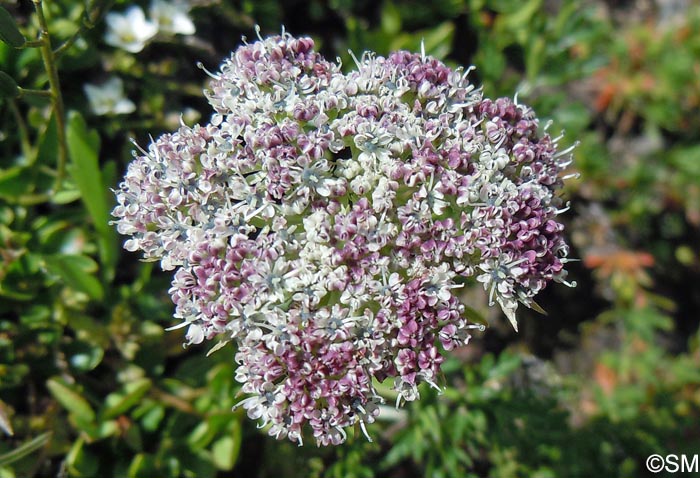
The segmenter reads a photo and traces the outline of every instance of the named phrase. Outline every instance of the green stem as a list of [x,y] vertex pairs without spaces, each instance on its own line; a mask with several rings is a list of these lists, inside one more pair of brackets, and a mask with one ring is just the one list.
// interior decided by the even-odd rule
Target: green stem
[[43,43],[41,40],[33,40],[31,41],[25,41],[24,46],[23,44],[22,48],[32,48],[41,47]]
[[31,194],[23,195],[10,203],[15,204],[26,207],[30,207],[46,203],[50,201],[53,195],[43,193],[41,194]]
[[33,0],[40,28],[41,51],[42,57],[49,81],[49,87],[52,97],[53,108],[56,119],[58,146],[57,174],[53,192],[58,192],[61,188],[65,173],[68,154],[66,134],[66,126],[64,105],[61,90],[57,67],[53,53],[47,23],[43,11],[42,0]]
[[201,416],[201,414],[194,408],[190,402],[181,398],[171,394],[154,386],[151,388],[150,395],[152,396],[158,401],[165,405],[187,414],[192,415]]
[[75,41],[87,31],[95,27],[102,19],[107,10],[111,7],[113,0],[107,1],[98,1],[96,6],[91,6],[86,8],[82,16],[82,21],[78,30],[67,40],[61,45],[54,50],[54,57],[58,58],[68,50],[75,42]]
[[18,98],[21,98],[27,96],[48,97],[52,97],[52,91],[20,88]]

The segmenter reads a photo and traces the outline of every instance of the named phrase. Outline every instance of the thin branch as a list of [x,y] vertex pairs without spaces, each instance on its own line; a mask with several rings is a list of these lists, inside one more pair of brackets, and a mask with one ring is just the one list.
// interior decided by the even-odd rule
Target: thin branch
[[202,416],[189,402],[156,387],[151,387],[151,395],[164,404],[170,407],[187,414]]
[[56,62],[53,53],[47,24],[43,10],[42,0],[33,0],[40,28],[41,51],[44,64],[48,77],[54,112],[56,119],[58,146],[57,175],[53,191],[56,192],[61,189],[65,174],[68,152],[66,134],[66,126],[64,106]]
[[61,45],[54,50],[54,57],[57,59],[65,53],[83,34],[92,29],[99,23],[114,2],[113,0],[106,1],[99,1],[96,6],[86,7],[82,15],[82,20],[79,28],[72,36]]
[[21,48],[32,48],[41,47],[44,43],[40,40],[31,40],[29,41],[25,41]]
[[18,99],[27,96],[45,97],[52,98],[53,96],[51,91],[45,90],[40,90],[20,88],[19,93]]

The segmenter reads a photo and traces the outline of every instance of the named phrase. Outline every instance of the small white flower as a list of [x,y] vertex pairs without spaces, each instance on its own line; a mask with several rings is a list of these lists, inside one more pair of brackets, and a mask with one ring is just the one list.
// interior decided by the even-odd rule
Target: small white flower
[[376,164],[384,164],[390,157],[389,146],[393,139],[391,134],[383,128],[372,123],[363,123],[358,126],[358,132],[354,137],[354,141],[357,148],[361,151],[358,157],[359,164],[365,169],[376,168]]
[[442,215],[445,209],[450,204],[444,200],[444,195],[438,188],[440,182],[434,184],[434,176],[431,175],[427,188],[425,184],[422,185],[416,196],[417,198],[425,200],[427,204],[432,210],[435,215]]
[[370,295],[366,291],[364,283],[360,282],[361,283],[349,285],[343,292],[339,300],[343,305],[349,305],[352,311],[359,310],[362,305],[370,299]]
[[112,12],[107,14],[105,18],[108,27],[105,37],[105,41],[110,45],[123,49],[132,53],[136,53],[141,51],[149,40],[155,36],[158,30],[158,26],[154,23],[147,20],[143,11],[139,6],[132,6],[123,14]]
[[149,11],[151,19],[157,24],[159,31],[169,34],[173,34],[191,35],[195,33],[195,26],[188,15],[189,7],[185,2],[179,1],[169,2],[162,0],[153,0]]
[[383,176],[378,179],[378,184],[372,192],[372,203],[373,207],[378,213],[392,208],[394,199],[396,195],[396,189],[399,185],[397,183]]
[[314,244],[319,243],[327,243],[330,238],[329,233],[330,223],[328,214],[322,210],[317,210],[312,213],[303,219],[304,228],[306,233],[306,240]]
[[124,89],[122,80],[117,77],[113,77],[101,85],[87,84],[84,85],[84,90],[89,102],[91,110],[97,115],[118,114],[128,114],[134,112],[136,108],[135,104],[124,95]]

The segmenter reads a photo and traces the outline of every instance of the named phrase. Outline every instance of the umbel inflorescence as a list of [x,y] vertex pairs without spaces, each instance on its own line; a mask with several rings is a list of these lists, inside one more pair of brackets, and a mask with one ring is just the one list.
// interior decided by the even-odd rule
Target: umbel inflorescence
[[444,351],[467,344],[473,328],[459,299],[459,288],[469,282],[482,282],[491,303],[498,303],[514,326],[517,303],[533,306],[532,298],[552,280],[565,283],[567,249],[557,217],[563,208],[557,192],[562,185],[562,171],[571,161],[569,150],[558,151],[557,140],[538,130],[538,122],[531,109],[507,98],[487,99],[466,79],[470,70],[452,69],[428,55],[399,51],[385,58],[367,52],[357,61],[357,70],[346,74],[313,50],[313,40],[283,34],[240,47],[214,76],[206,95],[214,110],[208,125],[187,126],[157,139],[134,159],[117,191],[118,205],[113,212],[119,232],[132,237],[124,245],[175,272],[170,293],[190,345],[222,335],[235,343],[236,376],[247,396],[240,404],[276,437],[301,443],[304,429],[310,430],[319,445],[338,444],[346,439],[345,427],[375,421],[382,400],[372,382],[391,378],[401,402],[417,399],[421,381],[436,387]]

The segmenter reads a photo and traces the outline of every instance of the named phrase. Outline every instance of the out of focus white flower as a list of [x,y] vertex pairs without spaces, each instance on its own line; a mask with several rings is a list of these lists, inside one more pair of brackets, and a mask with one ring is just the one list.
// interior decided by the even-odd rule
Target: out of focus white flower
[[106,15],[105,20],[108,28],[105,37],[105,41],[109,44],[116,47],[121,48],[132,53],[140,52],[151,38],[155,36],[158,31],[158,26],[153,22],[147,20],[143,11],[139,6],[132,6],[123,14],[112,12]]
[[125,114],[132,113],[136,108],[135,104],[124,95],[123,81],[117,77],[113,77],[101,85],[87,84],[84,85],[84,90],[89,102],[91,110],[97,115],[118,114]]
[[180,1],[169,2],[164,0],[153,0],[149,11],[152,21],[157,24],[159,31],[169,34],[176,34],[191,35],[195,33],[195,27],[188,15],[189,7],[186,2]]

